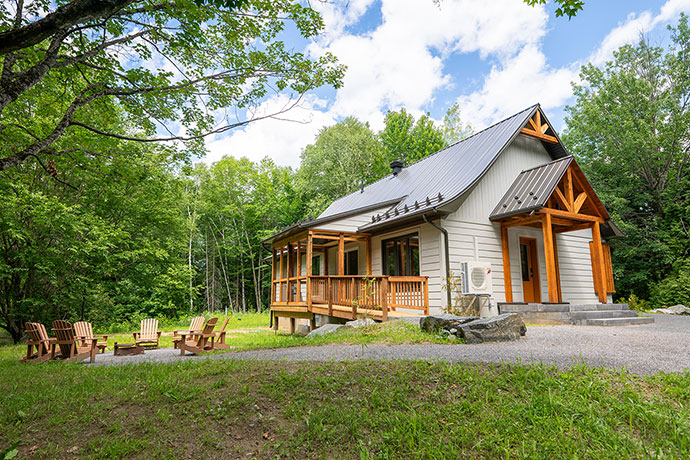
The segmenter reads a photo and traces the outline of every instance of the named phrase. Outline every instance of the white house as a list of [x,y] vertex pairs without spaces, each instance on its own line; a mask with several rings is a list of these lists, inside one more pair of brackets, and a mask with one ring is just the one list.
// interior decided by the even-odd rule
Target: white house
[[313,319],[315,314],[351,318],[363,313],[385,321],[389,317],[438,311],[449,302],[449,293],[442,288],[450,272],[455,278],[463,275],[466,292],[488,294],[499,303],[520,303],[593,304],[610,302],[613,285],[610,251],[604,240],[621,235],[573,157],[568,153],[538,104],[534,105],[414,164],[391,163],[392,174],[332,203],[316,220],[299,222],[265,240],[273,246],[273,291],[271,309],[277,317]]

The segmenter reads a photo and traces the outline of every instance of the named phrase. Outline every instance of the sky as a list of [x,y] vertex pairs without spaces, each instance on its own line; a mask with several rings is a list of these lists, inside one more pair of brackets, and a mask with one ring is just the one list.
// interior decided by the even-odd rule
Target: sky
[[[208,155],[202,160],[211,163],[227,155],[258,161],[267,155],[280,165],[298,167],[302,150],[314,141],[320,129],[352,115],[377,131],[381,129],[386,111],[404,108],[416,116],[426,113],[440,121],[450,106],[458,102],[462,119],[477,131],[538,102],[559,133],[565,125],[565,106],[574,104],[571,82],[577,82],[580,66],[589,63],[600,66],[612,58],[614,50],[627,43],[635,43],[643,33],[654,45],[668,44],[668,24],[675,25],[681,12],[690,12],[690,0],[586,0],[583,10],[571,19],[555,16],[553,0],[544,6],[530,7],[521,0],[335,0],[331,2],[311,2],[322,14],[326,28],[315,40],[306,40],[288,31],[283,39],[293,48],[315,58],[330,51],[347,67],[342,88],[320,88],[307,94],[298,107],[276,119],[260,120],[207,141]],[[259,110],[267,112],[284,106],[289,98],[286,94],[275,94],[265,100]]]

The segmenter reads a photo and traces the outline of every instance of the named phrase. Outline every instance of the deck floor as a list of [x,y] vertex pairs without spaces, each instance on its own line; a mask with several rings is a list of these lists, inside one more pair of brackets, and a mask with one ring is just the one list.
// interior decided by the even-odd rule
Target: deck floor
[[[325,315],[332,313],[332,316],[348,319],[352,319],[353,311],[351,306],[339,305],[332,305],[330,312],[327,304],[313,304],[310,312],[306,304],[281,305],[272,305],[271,310],[275,312],[278,316],[301,316],[306,313],[310,313]],[[357,316],[364,316],[380,320],[384,319],[382,310],[375,309],[357,308]],[[416,313],[405,311],[393,310],[388,312],[388,318],[407,317],[416,317],[423,316],[424,312]]]

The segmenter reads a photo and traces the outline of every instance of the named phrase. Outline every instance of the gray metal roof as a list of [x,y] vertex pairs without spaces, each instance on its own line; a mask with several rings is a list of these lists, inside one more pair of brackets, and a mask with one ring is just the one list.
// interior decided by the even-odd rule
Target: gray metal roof
[[[406,167],[396,177],[391,174],[365,187],[363,191],[358,191],[336,200],[320,215],[319,219],[338,214],[349,213],[378,204],[398,200],[398,204],[393,206],[385,213],[372,217],[372,222],[361,227],[360,230],[367,231],[391,221],[426,212],[452,201],[467,191],[480,179],[501,153],[511,142],[539,108],[538,103],[463,140]],[[567,155],[560,144],[558,148],[548,150],[553,159]],[[542,117],[548,122],[542,111]]]
[[537,167],[526,170],[521,172],[490,214],[488,219],[495,220],[543,208],[556,187],[573,160],[572,155]]

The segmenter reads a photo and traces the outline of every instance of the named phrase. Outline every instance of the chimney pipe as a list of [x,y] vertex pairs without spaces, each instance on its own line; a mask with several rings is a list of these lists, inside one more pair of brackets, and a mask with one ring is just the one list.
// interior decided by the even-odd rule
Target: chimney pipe
[[404,167],[404,163],[400,160],[396,160],[392,162],[391,161],[390,165],[392,172],[394,176],[397,176],[403,168]]

